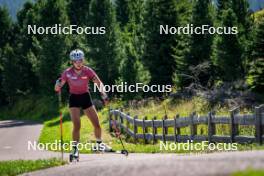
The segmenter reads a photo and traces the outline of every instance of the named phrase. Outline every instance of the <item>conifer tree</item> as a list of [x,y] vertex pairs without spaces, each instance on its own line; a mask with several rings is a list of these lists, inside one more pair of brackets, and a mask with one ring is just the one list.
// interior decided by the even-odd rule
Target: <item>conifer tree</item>
[[[40,42],[41,49],[39,58],[40,58],[39,76],[41,91],[44,93],[54,93],[53,87],[54,83],[58,77],[62,70],[61,69],[62,63],[68,61],[69,47],[70,43],[66,35],[53,35],[49,34],[44,36],[43,37]],[[40,4],[40,24],[43,26],[52,26],[55,24],[62,24],[62,26],[66,26],[69,24],[66,9],[66,5],[64,0],[48,0]]]
[[11,19],[7,10],[6,7],[2,7],[0,6],[0,45],[0,106],[6,103],[6,92],[7,94],[4,84],[5,84],[3,80],[4,78],[2,77],[6,77],[3,72],[4,72],[5,69],[9,69],[7,68],[5,68],[4,58],[6,57],[5,54],[6,53],[5,49],[6,45],[10,42],[10,36],[12,28],[12,24]]
[[117,24],[116,19],[114,8],[110,1],[111,0],[101,0],[103,1],[92,0],[91,3],[90,10],[91,26],[105,27],[105,34],[101,35],[100,34],[91,36],[90,35],[88,39],[89,49],[89,56],[91,59],[95,69],[97,73],[105,84],[114,84],[117,79],[118,79],[119,75],[118,69],[120,64],[120,62],[122,55],[120,35],[121,35],[119,28]]
[[[211,59],[212,49],[213,35],[212,35],[208,33],[204,34],[194,34],[191,36],[190,43],[190,52],[188,55],[188,65],[194,65],[194,66],[206,61],[210,61]],[[194,27],[199,27],[203,25],[206,25],[213,26],[213,22],[212,17],[210,13],[210,4],[211,0],[197,0],[194,6],[193,11],[191,23],[192,23]]]
[[83,25],[88,26],[89,24],[89,12],[90,4],[91,0],[77,0],[79,1],[74,0],[70,0],[70,2],[68,4],[68,12],[70,23],[73,25],[78,25],[82,26]]
[[250,67],[247,78],[247,82],[252,90],[257,91],[255,92],[263,93],[264,87],[264,40],[263,42],[264,34],[264,18],[259,18],[261,19],[257,22],[256,29],[254,37],[253,45],[252,60],[250,64]]
[[[242,50],[241,46],[239,42],[239,37],[236,35],[219,35],[216,42],[216,58],[215,63],[216,65],[219,69],[219,75],[221,80],[226,81],[233,81],[239,78],[243,75],[242,70],[243,70],[242,63],[241,50]],[[223,10],[221,18],[222,20],[222,24],[220,24],[224,27],[232,27],[237,26],[237,19],[235,14],[232,9],[229,8],[228,10]]]
[[176,0],[150,0],[146,2],[146,12],[144,21],[145,21],[144,27],[145,35],[145,47],[143,60],[144,64],[148,69],[150,73],[151,77],[151,84],[172,84],[172,78],[175,71],[175,60],[173,56],[174,52],[173,51],[173,46],[175,46],[177,41],[175,35],[167,34],[160,34],[160,25],[167,25],[170,27],[175,27],[179,26],[179,18],[178,13],[176,7]]

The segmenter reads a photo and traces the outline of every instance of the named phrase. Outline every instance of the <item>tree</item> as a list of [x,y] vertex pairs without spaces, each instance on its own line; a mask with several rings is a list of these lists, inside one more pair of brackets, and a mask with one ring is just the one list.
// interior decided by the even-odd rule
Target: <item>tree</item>
[[[242,56],[242,48],[239,42],[239,37],[236,35],[221,35],[217,38],[216,45],[216,54],[215,63],[217,68],[218,66],[219,70],[219,76],[221,80],[226,81],[233,81],[237,79],[242,77],[243,73],[242,60],[241,54]],[[237,26],[237,19],[232,9],[227,9],[229,10],[224,10],[221,17],[222,21],[222,26],[225,27],[232,27]]]
[[[124,54],[121,61],[119,70],[120,74],[119,82],[125,82],[130,85],[134,85],[138,82],[147,84],[149,81],[149,74],[147,70],[143,66],[141,58],[143,53],[144,42],[142,42],[143,37],[142,30],[142,26],[144,7],[144,1],[138,0],[131,1],[129,0],[117,0],[116,3],[117,20],[119,23],[120,28],[122,32],[122,50],[124,50]],[[141,97],[142,93],[135,93],[127,92],[122,94],[123,99],[130,99],[137,98]]]
[[91,26],[105,27],[106,33],[103,35],[98,34],[98,35],[87,36],[88,38],[89,52],[88,54],[92,61],[92,65],[94,66],[95,70],[105,84],[114,84],[118,78],[119,74],[118,70],[122,56],[121,44],[120,35],[120,31],[116,21],[116,18],[113,6],[109,0],[101,0],[103,1],[92,0],[91,3],[90,10]]
[[18,88],[21,93],[25,94],[31,92],[33,89],[36,93],[39,87],[38,86],[37,74],[36,71],[37,61],[36,57],[32,57],[39,55],[38,43],[36,40],[38,39],[32,34],[27,34],[27,25],[32,24],[36,24],[37,12],[36,7],[37,6],[30,2],[26,2],[23,7],[17,14],[17,24],[16,22],[14,31],[15,35],[13,42],[17,44],[15,45],[14,46],[14,50],[15,56],[18,60],[19,68],[19,72],[20,78],[17,82]]
[[[61,67],[64,62],[68,61],[69,48],[70,44],[69,40],[68,40],[67,36],[63,35],[53,35],[49,34],[51,35],[46,35],[41,39],[40,44],[41,47],[39,59],[39,69],[38,73],[42,93],[46,93],[49,94],[53,93],[53,88],[54,82],[58,77],[61,71]],[[39,11],[40,19],[39,23],[42,26],[52,26],[55,24],[62,24],[62,26],[67,26],[69,23],[66,11],[66,5],[64,0],[48,0],[44,2],[39,4],[40,6]]]
[[116,3],[116,13],[117,23],[118,21],[122,30],[128,23],[132,21],[136,23],[137,25],[141,23],[142,21],[144,10],[144,1],[140,0],[132,0],[134,1],[128,0],[116,0],[115,5]]
[[129,3],[131,3],[131,1],[129,0],[117,0],[116,3],[116,16],[117,20],[120,24],[120,27],[123,28],[129,21],[130,14]]
[[11,18],[10,17],[8,13],[8,10],[4,7],[0,6],[0,27],[1,25],[0,32],[1,37],[0,40],[0,47],[3,48],[6,44],[7,43],[9,42],[11,34],[10,36],[10,30],[12,26]]
[[249,9],[249,4],[248,0],[232,0],[232,8],[235,14],[236,14],[238,24],[238,28],[239,34],[238,32],[239,40],[240,44],[242,48],[242,57],[241,55],[243,62],[243,76],[244,78],[247,68],[247,66],[251,57],[250,55],[253,38],[252,34],[253,28],[253,20],[251,17],[251,13]]
[[132,39],[130,40],[132,43],[133,47],[135,47],[137,53],[140,58],[142,57],[144,44],[143,39],[143,35],[142,31],[144,31],[143,26],[142,26],[144,15],[143,17],[144,11],[144,1],[140,0],[132,0],[134,1],[128,0],[117,0],[116,3],[117,20],[119,23],[120,28],[122,32],[123,32],[127,31]]
[[[132,34],[127,31],[125,31],[122,38],[124,42],[125,57],[122,59],[119,70],[120,70],[120,75],[119,82],[127,83],[129,85],[134,85],[137,83],[141,83],[145,84],[149,83],[150,79],[150,77],[149,73],[143,65],[141,61],[140,60],[139,55],[134,46],[132,41],[130,41],[134,39],[130,36]],[[125,92],[122,94],[124,99],[127,99],[140,98],[142,94],[141,93]]]
[[228,10],[226,9],[230,8],[231,4],[231,0],[218,0],[217,3],[217,5],[218,17],[222,17],[221,16],[222,13],[220,13],[224,10]]
[[252,23],[250,17],[249,5],[248,0],[232,0],[232,8],[237,17],[237,22],[244,28],[242,29],[246,31],[244,32],[248,32],[251,28]]
[[68,13],[71,25],[78,25],[83,26],[81,25],[88,26],[89,22],[89,9],[91,0],[77,0],[79,1],[74,0],[70,0],[70,2],[68,4]]
[[243,79],[245,75],[247,68],[246,68],[249,62],[252,43],[252,29],[253,23],[250,14],[249,8],[249,4],[247,0],[223,0],[220,2],[224,5],[220,6],[219,5],[218,14],[218,22],[220,26],[223,22],[223,12],[232,9],[233,13],[236,18],[236,22],[235,22],[238,29],[237,40],[238,40],[238,44],[240,49],[236,51],[241,53],[237,53],[237,56],[240,55],[239,65],[239,69],[233,69],[241,72],[236,76],[240,75],[240,77],[236,79]]
[[14,52],[12,48],[8,43],[3,49],[3,57],[2,55],[3,68],[4,68],[2,72],[2,89],[5,94],[6,98],[8,103],[11,104],[13,103],[15,98],[18,93],[18,88],[17,90],[18,84],[17,82],[19,73],[18,69],[19,67],[17,58],[15,56]]
[[4,59],[5,51],[5,47],[8,43],[10,40],[10,36],[12,28],[12,24],[11,19],[8,13],[8,11],[5,7],[1,7],[0,5],[0,37],[1,35],[0,40],[0,106],[4,104],[5,104],[6,96],[5,91],[3,85],[3,77],[4,77],[3,73],[5,69]]
[[[211,62],[212,48],[214,36],[208,33],[204,33],[206,34],[192,34],[190,38],[190,44],[189,42],[190,47],[189,51],[187,54],[187,64],[189,67],[192,66],[196,66],[203,63],[207,62]],[[211,0],[197,0],[194,5],[192,14],[191,25],[192,23],[194,27],[199,27],[205,25],[213,26],[213,21],[211,9]],[[198,77],[202,85],[207,85],[209,80],[212,75],[209,74],[211,73],[202,72],[201,73]]]
[[146,12],[144,20],[145,21],[144,25],[145,37],[145,47],[143,59],[143,63],[148,69],[150,73],[151,77],[151,84],[172,84],[172,78],[175,71],[175,60],[173,56],[173,46],[175,46],[177,41],[175,35],[167,34],[161,35],[159,30],[161,25],[167,25],[170,27],[175,27],[179,26],[179,19],[175,0],[150,0],[146,2]]
[[[188,57],[187,56],[190,51],[190,35],[180,34],[181,35],[176,35],[178,36],[178,40],[177,44],[173,49],[174,53],[173,56],[175,60],[175,72],[173,76],[173,81],[175,85],[179,88],[182,88],[189,85],[191,81],[184,76],[182,75],[187,74],[189,74],[188,63]],[[177,0],[177,10],[180,15],[180,19],[179,17],[181,27],[187,25],[185,24],[190,24],[192,19],[191,20],[192,16],[193,3],[188,0]]]
[[261,18],[260,21],[257,22],[256,29],[254,37],[253,45],[252,60],[250,64],[250,67],[247,78],[247,82],[252,90],[256,91],[257,92],[263,92],[264,86],[264,40],[263,42],[264,34],[264,18]]
[[[194,66],[206,61],[210,61],[211,59],[212,49],[213,35],[212,35],[208,33],[204,34],[194,34],[191,36],[190,43],[190,51],[188,55],[188,65],[194,65]],[[210,4],[211,0],[197,0],[194,6],[191,23],[192,23],[194,27],[199,27],[203,25],[206,25],[213,26],[213,22],[212,17],[210,13]]]

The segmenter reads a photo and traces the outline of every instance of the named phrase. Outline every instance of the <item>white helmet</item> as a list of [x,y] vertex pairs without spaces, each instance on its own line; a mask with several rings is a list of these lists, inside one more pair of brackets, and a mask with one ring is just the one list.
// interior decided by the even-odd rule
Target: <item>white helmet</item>
[[84,58],[84,52],[83,51],[79,49],[74,49],[76,50],[72,50],[70,54],[70,57],[71,61],[83,60]]

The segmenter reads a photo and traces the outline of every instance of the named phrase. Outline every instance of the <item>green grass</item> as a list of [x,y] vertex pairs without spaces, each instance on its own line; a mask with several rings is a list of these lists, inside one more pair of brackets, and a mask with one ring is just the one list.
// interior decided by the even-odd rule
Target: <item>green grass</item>
[[50,159],[42,160],[20,160],[4,161],[0,161],[0,175],[3,176],[13,176],[24,173],[47,168],[57,166],[59,166],[66,163],[64,162],[62,163],[60,159],[54,158]]
[[[131,105],[127,106],[124,110],[126,113],[130,113],[131,117],[136,115],[141,119],[146,116],[150,119],[154,118],[152,117],[156,117],[159,119],[163,118],[166,113],[169,118],[175,117],[177,113],[178,114],[182,117],[186,117],[195,112],[200,115],[208,115],[209,110],[210,111],[215,111],[217,116],[218,115],[226,115],[226,116],[230,115],[229,111],[230,109],[226,107],[222,107],[218,105],[212,106],[205,100],[201,98],[197,97],[194,98],[190,100],[179,100],[167,99],[163,101],[159,101],[151,100],[144,106],[136,107],[135,105]],[[240,109],[240,113],[245,114],[251,113],[252,111],[253,110],[242,108],[244,109]]]
[[264,174],[264,170],[252,169],[248,169],[244,171],[240,171],[232,173],[231,176],[263,176]]
[[[124,135],[122,137],[124,141],[125,145],[130,152],[143,153],[188,153],[192,152],[197,153],[203,152],[204,153],[213,152],[206,149],[197,151],[195,150],[188,151],[182,149],[178,150],[160,150],[160,146],[159,142],[153,145],[151,141],[149,144],[144,144],[142,140],[139,140],[135,145],[132,138]],[[181,114],[186,115],[194,109],[201,113],[207,112],[206,107],[201,100],[195,105],[193,105],[194,101],[192,102],[187,101],[178,103],[166,102],[166,105],[168,108],[167,112],[169,116],[177,113]],[[59,116],[45,122],[44,127],[39,138],[39,142],[44,143],[54,142],[60,139]],[[114,134],[109,134],[108,113],[108,109],[104,107],[99,113],[100,123],[102,127],[103,134],[103,138],[104,142],[108,144],[117,150],[122,149],[122,145],[118,139],[114,137]],[[140,114],[139,118],[143,117],[144,114],[150,115],[159,114],[158,118],[162,118],[162,112],[161,112],[163,105],[159,103],[151,102],[150,104],[142,108],[138,108],[128,107],[124,109],[125,113],[129,111],[131,115]],[[83,115],[81,118],[81,136],[80,143],[93,142],[95,139],[92,125],[87,117]],[[69,143],[71,140],[72,123],[69,115],[68,108],[64,108],[63,111],[64,117],[63,126],[64,142]],[[264,147],[256,144],[245,144],[241,145],[238,145],[238,150],[264,149]],[[229,134],[229,129],[228,125],[223,125],[217,127],[218,134]],[[202,134],[206,135],[207,131],[207,127],[204,125],[198,125],[198,134]],[[251,135],[254,130],[251,128],[243,128],[245,134]],[[111,108],[115,109],[116,108],[121,106],[121,102],[116,102],[111,104]],[[181,130],[182,134],[190,134],[190,129],[187,127]],[[223,109],[219,109],[219,114],[224,114],[226,108],[221,108]],[[91,153],[91,150],[81,150],[82,153]],[[173,129],[169,127],[169,133],[173,133]],[[157,133],[161,133],[161,129],[159,128]],[[139,127],[139,133],[143,130]],[[201,103],[199,106],[199,102]],[[132,125],[130,128],[132,129]]]
[[[209,111],[215,111],[216,115],[229,117],[230,115],[229,109],[226,107],[215,106],[213,107],[206,101],[201,98],[197,97],[190,100],[180,100],[176,101],[171,99],[167,99],[163,101],[150,101],[144,106],[139,107],[139,108],[132,105],[129,106],[124,109],[124,112],[129,113],[133,117],[137,115],[140,120],[146,117],[151,120],[153,117],[157,117],[157,119],[162,119],[166,113],[169,119],[173,119],[177,114],[181,117],[187,117],[194,112],[199,116],[207,116]],[[230,126],[227,124],[216,124],[216,134],[221,135],[230,135]],[[247,135],[251,136],[254,135],[254,126],[239,126],[239,131],[241,135]],[[207,125],[197,125],[197,135],[207,135]],[[186,127],[181,129],[181,134],[186,135],[190,134],[190,127]],[[251,114],[252,110],[244,108],[240,109],[240,114]],[[173,128],[169,128],[169,134],[174,134]],[[143,130],[139,128],[139,133]],[[161,127],[157,132],[161,132]]]
[[[39,142],[44,143],[51,143],[60,140],[60,132],[59,123],[58,108],[56,105],[56,97],[46,98],[34,96],[31,96],[26,99],[21,99],[10,109],[6,108],[0,110],[0,119],[7,118],[5,117],[20,119],[28,119],[40,121],[44,121],[44,127],[42,130]],[[228,108],[216,106],[212,107],[204,100],[200,98],[195,98],[191,100],[180,100],[176,101],[168,99],[164,101],[158,101],[150,100],[147,104],[138,106],[131,105],[127,106],[124,102],[117,100],[111,103],[111,108],[114,109],[125,107],[123,111],[129,113],[133,116],[138,115],[139,119],[146,116],[150,119],[155,116],[159,119],[163,118],[166,112],[169,118],[173,118],[178,113],[180,117],[189,116],[194,111],[201,115],[206,115],[211,109],[216,111],[218,115],[229,115]],[[135,145],[132,138],[122,135],[126,146],[130,152],[158,153],[167,152],[185,153],[192,152],[208,152],[207,150],[201,151],[184,151],[180,150],[174,151],[160,151],[160,147],[159,143],[153,145],[151,144],[144,144],[142,140],[139,140]],[[101,123],[103,134],[103,140],[117,150],[122,149],[120,141],[114,137],[114,134],[109,134],[108,113],[108,108],[105,108],[99,111],[100,125]],[[80,143],[93,142],[95,139],[92,125],[86,116],[82,115],[81,120],[81,136]],[[67,106],[62,109],[64,115],[63,122],[64,143],[69,143],[71,139],[72,124]],[[230,130],[228,125],[217,125],[216,130],[218,135],[229,135]],[[263,149],[264,148],[255,144],[248,144],[246,145],[239,145],[239,150]],[[246,135],[254,135],[254,127],[240,127],[240,133]],[[197,130],[198,134],[207,135],[207,125],[198,125]],[[190,127],[181,128],[181,134],[186,135],[190,134]],[[250,113],[250,110],[246,109],[242,109],[242,113]],[[169,134],[173,134],[173,127],[168,129]],[[81,153],[90,153],[90,151],[82,150]],[[142,134],[142,128],[138,128],[138,132]],[[161,133],[162,129],[158,127],[158,133]],[[130,126],[131,130],[132,126]]]
[[11,119],[19,119],[28,120],[39,121],[43,121],[46,119],[50,119],[52,116],[57,115],[58,111],[57,101],[57,97],[46,97],[34,95],[29,95],[25,97],[21,97],[12,105],[7,106],[0,108],[0,120]]

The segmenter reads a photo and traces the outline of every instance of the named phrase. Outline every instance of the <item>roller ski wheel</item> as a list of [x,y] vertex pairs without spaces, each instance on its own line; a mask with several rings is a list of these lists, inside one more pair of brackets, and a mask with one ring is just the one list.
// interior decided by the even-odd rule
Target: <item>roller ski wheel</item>
[[76,154],[71,153],[69,157],[69,161],[70,163],[75,162],[79,162],[79,154],[76,155]]
[[128,156],[128,154],[129,154],[127,150],[112,150],[104,153],[108,153],[119,154],[125,155],[123,156]]
[[75,162],[79,162],[79,156],[76,156],[72,154],[70,154],[69,159],[69,161],[70,163]]
[[126,156],[128,156],[128,154],[129,154],[127,150],[121,150],[121,154],[122,154]]

